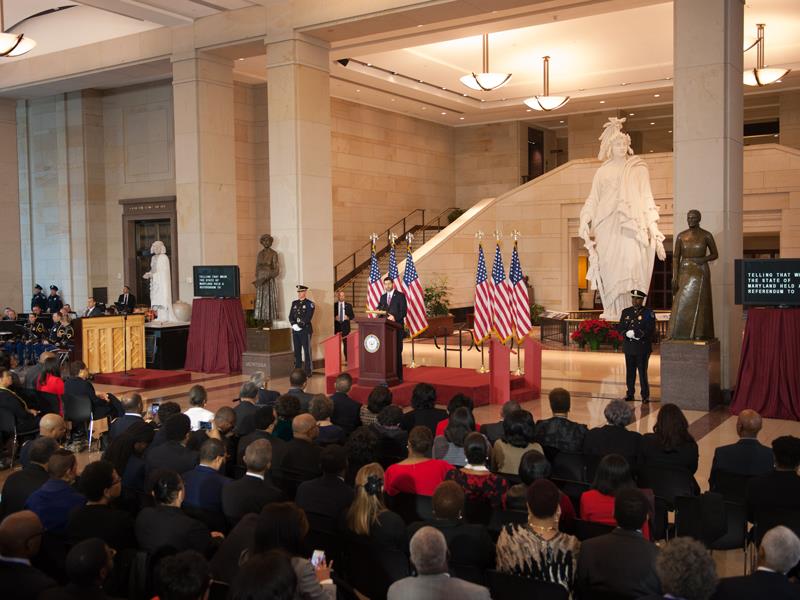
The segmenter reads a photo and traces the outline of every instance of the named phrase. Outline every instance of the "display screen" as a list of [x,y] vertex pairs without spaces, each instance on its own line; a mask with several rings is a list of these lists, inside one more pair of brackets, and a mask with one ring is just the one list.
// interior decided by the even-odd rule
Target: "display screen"
[[240,282],[239,267],[235,265],[230,266],[195,266],[193,269],[194,291],[194,296],[199,297],[222,297],[237,298],[240,294]]
[[744,259],[735,261],[735,303],[750,306],[800,306],[800,259],[786,259]]

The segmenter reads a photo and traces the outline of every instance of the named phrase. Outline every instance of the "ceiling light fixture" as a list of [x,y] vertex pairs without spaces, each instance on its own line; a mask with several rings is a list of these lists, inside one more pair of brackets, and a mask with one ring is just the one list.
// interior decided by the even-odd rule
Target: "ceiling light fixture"
[[36,46],[36,42],[32,39],[24,36],[25,34],[5,33],[3,14],[3,2],[0,0],[0,57],[14,57],[24,55]]
[[489,91],[497,89],[506,84],[513,74],[489,72],[489,45],[488,34],[483,34],[482,39],[482,72],[478,73],[472,73],[465,75],[460,78],[461,83],[473,90],[478,91]]
[[757,64],[755,68],[744,71],[743,76],[743,81],[744,85],[762,87],[774,83],[790,72],[790,69],[780,68],[765,68],[764,61],[764,48],[765,44],[764,33],[765,24],[757,24]]
[[543,95],[538,95],[524,100],[524,103],[531,108],[538,111],[544,111],[548,112],[559,108],[565,105],[571,99],[567,96],[551,96],[549,93],[549,55],[543,58]]

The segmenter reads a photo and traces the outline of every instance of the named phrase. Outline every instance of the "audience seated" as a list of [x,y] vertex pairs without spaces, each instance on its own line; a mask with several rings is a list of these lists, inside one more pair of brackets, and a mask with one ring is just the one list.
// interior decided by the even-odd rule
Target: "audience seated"
[[435,436],[432,452],[433,458],[444,460],[452,465],[461,467],[466,465],[466,458],[464,450],[465,439],[468,434],[475,431],[475,422],[471,412],[465,407],[460,407],[451,414],[443,434]]
[[530,450],[544,451],[538,443],[533,442],[535,428],[532,414],[525,410],[513,411],[504,418],[503,424],[504,432],[502,437],[495,442],[492,451],[492,465],[495,472],[512,475],[518,475],[520,461],[523,454]]
[[[543,453],[533,450],[525,453],[520,463],[519,475],[522,483],[510,487],[506,495],[506,508],[510,510],[523,511],[528,512],[527,497],[527,489],[537,480],[550,478],[551,472],[551,465]],[[563,531],[572,531],[576,515],[574,506],[570,498],[564,493],[560,492],[559,506],[561,511],[559,523],[559,529]]]
[[93,600],[103,600],[110,598],[104,591],[104,584],[114,565],[114,552],[101,538],[93,537],[77,543],[71,548],[66,556],[65,565],[65,570],[69,583],[62,587],[48,589],[39,596],[39,600],[85,600],[89,598]]
[[273,436],[287,442],[292,439],[292,425],[293,419],[301,413],[300,401],[294,395],[284,394],[278,398],[275,408],[277,419],[273,431]]
[[378,437],[374,430],[368,426],[361,426],[354,431],[349,437],[345,444],[345,448],[348,459],[348,468],[345,480],[348,484],[353,485],[355,480],[356,475],[361,468],[367,464],[378,461]]
[[286,448],[280,463],[275,465],[273,470],[277,476],[294,480],[303,481],[315,478],[321,474],[320,465],[320,456],[321,448],[314,443],[318,433],[318,427],[312,415],[306,413],[296,416],[292,422],[293,438],[286,444]]
[[704,545],[700,542],[688,537],[676,537],[667,542],[661,549],[657,556],[656,563],[656,572],[660,582],[663,598],[676,598],[688,600],[708,600],[714,592],[717,582],[716,568],[714,560]]
[[498,422],[482,425],[479,429],[482,434],[488,439],[490,443],[494,445],[497,440],[501,439],[504,434],[504,423],[507,416],[514,412],[521,410],[521,408],[518,402],[511,400],[503,404],[501,411],[501,418]]
[[427,383],[419,383],[413,388],[411,402],[412,410],[404,414],[401,423],[401,427],[405,430],[409,432],[416,426],[423,426],[429,428],[432,435],[435,433],[438,423],[447,418],[447,412],[441,409],[435,408],[436,400],[436,392],[434,387]]
[[272,445],[270,441],[265,439],[258,439],[248,445],[243,458],[246,469],[244,476],[223,486],[221,492],[222,510],[229,524],[233,526],[240,521],[243,516],[249,513],[259,513],[265,505],[284,500],[284,493],[273,484],[268,474],[272,463]]
[[738,415],[736,429],[740,439],[736,443],[716,448],[709,478],[709,484],[712,492],[715,488],[715,477],[718,472],[747,476],[757,476],[764,475],[772,471],[774,466],[774,457],[771,449],[759,443],[757,437],[762,425],[762,419],[756,411],[749,409],[745,409]]
[[23,510],[5,517],[0,524],[0,587],[3,591],[3,600],[36,600],[42,592],[57,585],[55,581],[38,569],[31,565],[31,560],[39,553],[44,529],[38,516],[32,511]]
[[184,550],[173,555],[165,557],[157,564],[155,575],[157,596],[159,600],[207,600],[210,582],[209,567],[203,555],[194,550]]
[[165,443],[167,439],[165,424],[170,418],[181,413],[180,405],[176,402],[170,401],[166,401],[157,406],[152,423],[155,428],[155,435],[151,444],[151,448],[157,447]]
[[216,514],[222,514],[222,495],[224,487],[232,481],[220,473],[225,461],[225,450],[222,442],[215,439],[209,439],[202,443],[199,453],[199,464],[191,470],[182,474],[185,489],[183,506],[198,509]]
[[766,532],[758,549],[758,565],[756,571],[748,575],[721,579],[712,598],[716,600],[787,600],[800,598],[800,587],[795,583],[790,583],[787,573],[800,563],[800,540],[795,533],[785,526],[777,526]]
[[410,542],[410,557],[417,573],[417,577],[407,577],[393,583],[388,590],[387,600],[423,600],[443,598],[458,598],[466,600],[491,599],[488,588],[449,576],[447,560],[447,542],[442,532],[433,527],[424,526],[415,533]]
[[477,524],[471,524],[464,521],[465,494],[461,486],[452,481],[445,481],[437,487],[432,497],[433,519],[429,521],[413,523],[408,526],[409,539],[422,527],[428,525],[437,529],[443,533],[446,539],[452,567],[465,567],[479,572],[495,568],[495,547],[485,527]]
[[[636,484],[632,476],[630,465],[623,456],[615,454],[609,454],[602,459],[598,465],[591,489],[583,493],[580,498],[580,519],[610,525],[617,525],[615,518],[615,498],[623,489],[636,489]],[[649,523],[645,521],[642,531],[645,539],[651,540]],[[651,508],[654,500],[652,492],[649,492],[649,499]]]
[[238,439],[236,457],[237,455],[237,465],[243,466],[243,458],[247,447],[254,441],[261,439],[269,441],[272,447],[273,461],[278,462],[285,448],[286,442],[274,435],[274,428],[275,418],[273,408],[268,406],[260,406],[253,417],[254,431],[249,434]]
[[333,401],[323,394],[317,394],[313,396],[309,406],[309,412],[317,422],[318,432],[316,443],[321,445],[334,444],[340,444],[344,442],[346,437],[346,433],[344,429],[339,426],[332,423],[331,418],[333,411]]
[[345,476],[347,469],[347,454],[344,448],[338,445],[330,445],[322,449],[320,456],[322,475],[318,478],[302,482],[298,487],[295,499],[295,503],[308,514],[313,513],[337,521],[353,502],[354,496],[353,488],[345,482]]
[[40,355],[37,363],[29,368],[26,372],[24,382],[25,387],[32,390],[35,390],[45,364],[48,359],[56,357],[55,353],[47,351]]
[[109,427],[108,434],[110,441],[112,441],[121,434],[132,424],[143,420],[143,403],[141,395],[138,393],[132,392],[125,395],[121,400],[122,407],[125,413],[113,421]]
[[330,396],[333,403],[333,411],[331,419],[332,423],[344,429],[348,435],[361,425],[360,416],[361,404],[354,400],[348,395],[353,385],[352,376],[348,373],[342,373],[337,376],[334,384],[335,392]]
[[38,411],[33,408],[29,408],[25,401],[12,390],[13,380],[12,373],[8,368],[0,367],[0,410],[4,410],[11,414],[14,418],[15,426],[18,433],[35,432],[37,428],[36,417]]
[[380,385],[374,388],[369,394],[367,404],[361,406],[359,415],[360,421],[364,426],[369,426],[373,424],[377,421],[378,414],[386,407],[392,404],[392,394],[388,387]]
[[[208,439],[216,439],[222,442],[225,448],[225,458],[224,475],[231,477],[240,474],[237,470],[238,465],[236,461],[238,445],[240,438],[235,432],[236,416],[234,409],[228,406],[222,406],[215,412],[210,432],[202,429],[195,432],[190,432],[189,437],[186,443],[186,448],[194,452],[198,452],[203,443]],[[255,414],[253,422],[255,425]]]
[[211,551],[213,544],[212,535],[203,523],[185,514],[181,509],[185,493],[182,479],[177,472],[165,469],[160,469],[152,474],[150,481],[152,485],[151,492],[155,506],[142,508],[135,521],[135,532],[139,548],[152,555],[158,551],[167,548],[179,551],[193,549],[205,554]]
[[698,448],[696,443],[688,429],[688,423],[681,409],[676,405],[667,403],[659,410],[653,432],[644,435],[640,445],[640,461],[643,466],[649,466],[675,468],[682,468],[692,475],[696,472],[698,465]]
[[381,410],[376,421],[370,426],[378,436],[378,460],[385,468],[407,457],[408,433],[400,427],[403,411],[399,406],[389,405]]
[[549,480],[537,480],[529,487],[527,493],[529,513],[528,523],[522,524],[507,524],[502,530],[497,542],[497,570],[506,573],[559,584],[571,592],[573,588],[580,543],[575,537],[559,531],[558,525],[560,513],[559,505],[560,497],[558,488]]
[[200,429],[204,426],[210,429],[214,417],[214,413],[206,409],[205,405],[207,401],[207,393],[205,389],[202,385],[197,384],[191,387],[188,393],[190,408],[183,412],[189,417],[191,424],[191,430],[196,431]]
[[236,423],[234,431],[236,435],[243,436],[251,433],[254,429],[253,420],[253,416],[257,409],[256,402],[258,395],[258,389],[254,383],[248,381],[242,385],[239,394],[239,401],[237,405],[234,409],[236,416]]
[[63,417],[57,414],[50,413],[42,416],[39,422],[39,435],[33,440],[29,440],[24,443],[20,450],[19,463],[24,467],[28,467],[30,460],[31,444],[36,439],[43,437],[52,439],[60,446],[63,442],[65,438],[67,429]]
[[133,424],[114,440],[104,454],[104,458],[113,464],[116,471],[121,474],[122,480],[121,500],[125,507],[133,511],[138,510],[140,502],[145,493],[145,474],[146,470],[145,455],[148,448],[154,437],[155,433],[151,425],[142,421]]
[[191,470],[198,464],[198,452],[187,449],[186,445],[190,431],[190,419],[185,415],[179,414],[173,416],[164,423],[163,428],[165,432],[166,441],[158,447],[149,447],[145,455],[146,476],[158,469],[166,469],[181,473]]
[[255,371],[250,377],[250,381],[256,385],[258,393],[256,405],[263,406],[274,407],[280,394],[279,392],[268,389],[269,379],[263,371]]
[[49,437],[40,437],[30,442],[29,453],[29,461],[27,466],[10,474],[3,485],[0,506],[0,519],[15,512],[23,510],[26,502],[31,494],[42,486],[49,478],[47,471],[47,464],[53,453],[59,448],[55,440]]
[[[443,435],[449,423],[449,419],[454,412],[460,408],[465,408],[472,414],[474,408],[474,404],[472,398],[460,393],[453,396],[449,402],[447,408],[447,417],[438,422],[435,431],[436,436]],[[475,430],[477,431],[480,427],[480,425],[476,425]]]
[[54,533],[63,533],[66,527],[70,513],[75,509],[85,504],[87,498],[74,489],[73,485],[77,477],[77,462],[74,453],[58,448],[49,458],[47,468],[49,479],[40,488],[31,494],[25,504],[25,508],[34,512],[39,518],[46,531]]
[[113,394],[102,393],[98,394],[89,378],[89,371],[85,363],[80,360],[70,362],[69,369],[70,376],[64,381],[64,395],[71,397],[88,397],[92,403],[92,415],[95,420],[103,419],[108,417],[115,418],[123,416],[125,412],[123,405]]
[[438,485],[444,480],[445,476],[453,467],[445,461],[429,458],[433,442],[433,432],[426,426],[419,425],[414,427],[408,435],[408,458],[392,465],[387,468],[385,474],[385,492],[389,495],[404,493],[426,496],[432,496]]
[[57,397],[58,403],[58,413],[63,416],[63,410],[62,399],[64,392],[64,382],[60,375],[60,367],[58,358],[52,356],[44,361],[42,370],[36,382],[36,390],[42,392],[53,394]]
[[657,547],[643,536],[642,532],[650,513],[650,502],[641,491],[633,488],[624,488],[617,493],[614,505],[614,521],[619,526],[610,533],[586,540],[582,543],[577,565],[576,588],[580,598],[592,598],[592,593],[603,593],[604,597],[631,598],[660,594],[660,585],[655,570]]
[[355,495],[354,500],[347,512],[345,521],[347,530],[354,535],[369,539],[370,543],[376,548],[382,548],[406,551],[407,540],[406,531],[406,526],[402,518],[396,513],[387,509],[383,499],[384,469],[377,463],[370,463],[360,468],[355,479]]
[[133,518],[129,512],[112,506],[121,493],[121,478],[110,461],[100,460],[89,464],[84,468],[80,476],[79,487],[87,499],[85,505],[75,510],[70,514],[65,532],[69,541],[78,542],[92,538],[98,538],[116,551],[136,547]]
[[308,412],[312,395],[304,391],[307,384],[308,377],[302,369],[295,369],[290,373],[289,380],[290,386],[286,393],[297,398],[300,404],[300,412],[303,413]]
[[292,564],[291,557],[285,552],[278,550],[273,550],[253,556],[240,567],[233,581],[228,596],[228,600],[292,600],[297,597],[306,598],[305,594],[298,596],[298,577]]
[[800,510],[800,477],[797,472],[800,467],[800,438],[792,436],[782,436],[777,438],[771,443],[775,461],[775,468],[773,472],[750,479],[747,486],[746,499],[748,514],[751,521],[760,513],[776,509]]
[[[446,474],[446,478],[459,484],[464,490],[467,500],[474,503],[483,503],[494,509],[500,509],[503,505],[508,486],[507,480],[488,470],[487,463],[489,462],[488,453],[489,447],[485,437],[481,434],[473,431],[465,437],[463,447],[465,455],[465,465],[459,469],[453,469]],[[453,419],[453,424],[460,418],[456,414]]]
[[609,454],[617,454],[623,456],[632,466],[636,464],[642,437],[640,433],[626,429],[634,420],[635,415],[630,403],[623,400],[613,400],[604,408],[604,416],[607,421],[606,425],[588,430],[584,438],[582,452],[589,457],[593,457],[596,461]]
[[549,404],[553,414],[552,418],[540,420],[535,427],[534,439],[545,448],[553,448],[560,451],[577,453],[581,452],[585,436],[588,430],[586,426],[567,419],[571,406],[571,398],[569,392],[562,388],[555,388],[549,392]]

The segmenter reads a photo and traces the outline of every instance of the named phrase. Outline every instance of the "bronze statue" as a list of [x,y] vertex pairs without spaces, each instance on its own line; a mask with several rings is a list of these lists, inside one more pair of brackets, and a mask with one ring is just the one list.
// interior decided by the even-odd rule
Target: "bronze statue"
[[269,324],[278,319],[277,294],[275,280],[279,273],[278,253],[270,247],[274,240],[270,234],[261,235],[260,242],[264,248],[257,255],[256,278],[253,284],[256,289],[256,294],[254,310],[254,318],[258,321],[264,321]]
[[675,238],[673,258],[673,276],[672,283],[673,301],[669,328],[671,340],[714,340],[714,327],[709,262],[718,259],[718,253],[715,241],[711,233],[700,228],[701,214],[698,210],[690,210],[687,214],[688,229],[681,232]]

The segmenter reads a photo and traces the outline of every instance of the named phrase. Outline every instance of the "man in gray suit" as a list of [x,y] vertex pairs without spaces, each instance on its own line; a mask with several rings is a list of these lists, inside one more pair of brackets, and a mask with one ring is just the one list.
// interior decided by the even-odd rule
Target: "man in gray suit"
[[448,575],[447,552],[447,544],[444,536],[439,530],[426,525],[415,533],[410,542],[410,558],[419,576],[404,578],[392,584],[388,591],[387,600],[434,600],[442,598],[459,598],[459,600],[490,600],[491,596],[487,588]]

